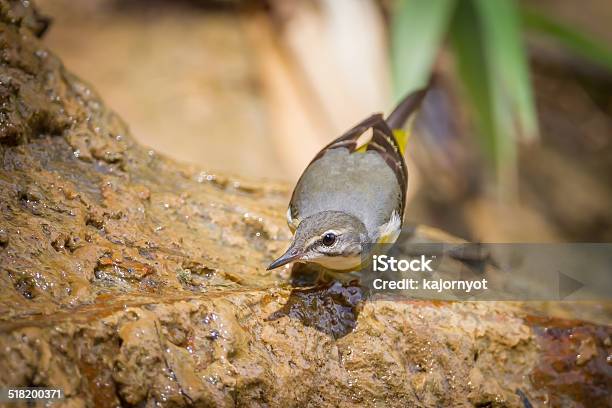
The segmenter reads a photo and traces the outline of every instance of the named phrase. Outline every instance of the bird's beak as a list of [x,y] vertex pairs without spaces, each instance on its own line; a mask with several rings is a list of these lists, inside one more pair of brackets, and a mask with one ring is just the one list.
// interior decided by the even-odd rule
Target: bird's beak
[[299,259],[302,255],[301,251],[300,251],[292,246],[290,246],[288,250],[282,255],[277,259],[270,264],[267,268],[267,270],[271,270],[287,264],[295,260]]

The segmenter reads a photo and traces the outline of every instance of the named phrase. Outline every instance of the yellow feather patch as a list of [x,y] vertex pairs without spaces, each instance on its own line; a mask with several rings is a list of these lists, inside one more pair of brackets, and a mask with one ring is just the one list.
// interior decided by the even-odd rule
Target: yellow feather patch
[[406,148],[408,140],[409,139],[411,134],[410,131],[409,131],[402,129],[393,129],[393,134],[399,146],[401,155],[404,155]]
[[355,150],[356,153],[365,153],[367,150],[368,145],[366,144],[362,146]]
[[[400,153],[403,155],[405,151],[408,140],[410,136],[410,131],[402,129],[393,129],[392,131],[395,138],[400,148]],[[356,153],[365,153],[371,140],[373,136],[373,130],[374,129],[370,128],[361,135],[357,141],[357,147],[355,150]]]

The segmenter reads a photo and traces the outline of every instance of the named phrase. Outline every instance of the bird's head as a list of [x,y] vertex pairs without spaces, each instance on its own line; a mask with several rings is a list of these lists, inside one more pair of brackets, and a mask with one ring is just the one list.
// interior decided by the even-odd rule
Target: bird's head
[[334,270],[345,270],[357,267],[361,262],[362,251],[369,239],[365,226],[358,218],[344,212],[336,211],[324,211],[303,219],[296,230],[290,246],[285,253],[269,265],[268,270],[284,265],[293,261],[312,262],[319,264],[326,268]]

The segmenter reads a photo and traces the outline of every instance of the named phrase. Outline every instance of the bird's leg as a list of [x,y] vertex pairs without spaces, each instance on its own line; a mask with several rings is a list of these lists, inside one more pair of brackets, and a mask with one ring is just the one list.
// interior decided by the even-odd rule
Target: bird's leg
[[350,273],[344,272],[336,272],[328,270],[323,269],[320,274],[318,283],[325,284],[334,281],[340,282],[341,284],[345,285],[359,281],[359,277],[355,273],[349,272]]

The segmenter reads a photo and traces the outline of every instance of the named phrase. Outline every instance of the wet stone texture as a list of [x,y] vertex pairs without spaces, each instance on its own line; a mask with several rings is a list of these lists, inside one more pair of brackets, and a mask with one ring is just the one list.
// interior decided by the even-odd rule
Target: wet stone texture
[[[289,237],[283,218],[290,186],[222,176],[174,162],[135,143],[122,119],[103,104],[91,86],[70,74],[38,38],[47,23],[32,10],[32,2],[0,2],[0,386],[42,386],[63,388],[67,398],[57,406],[397,406],[474,406],[479,407],[610,406],[612,346],[610,326],[530,317],[517,305],[488,302],[479,303],[403,302],[368,298],[355,283],[327,283],[316,288],[291,286],[288,270],[267,273],[264,266],[283,250]],[[413,234],[421,239],[435,240],[436,232],[418,227]]]

